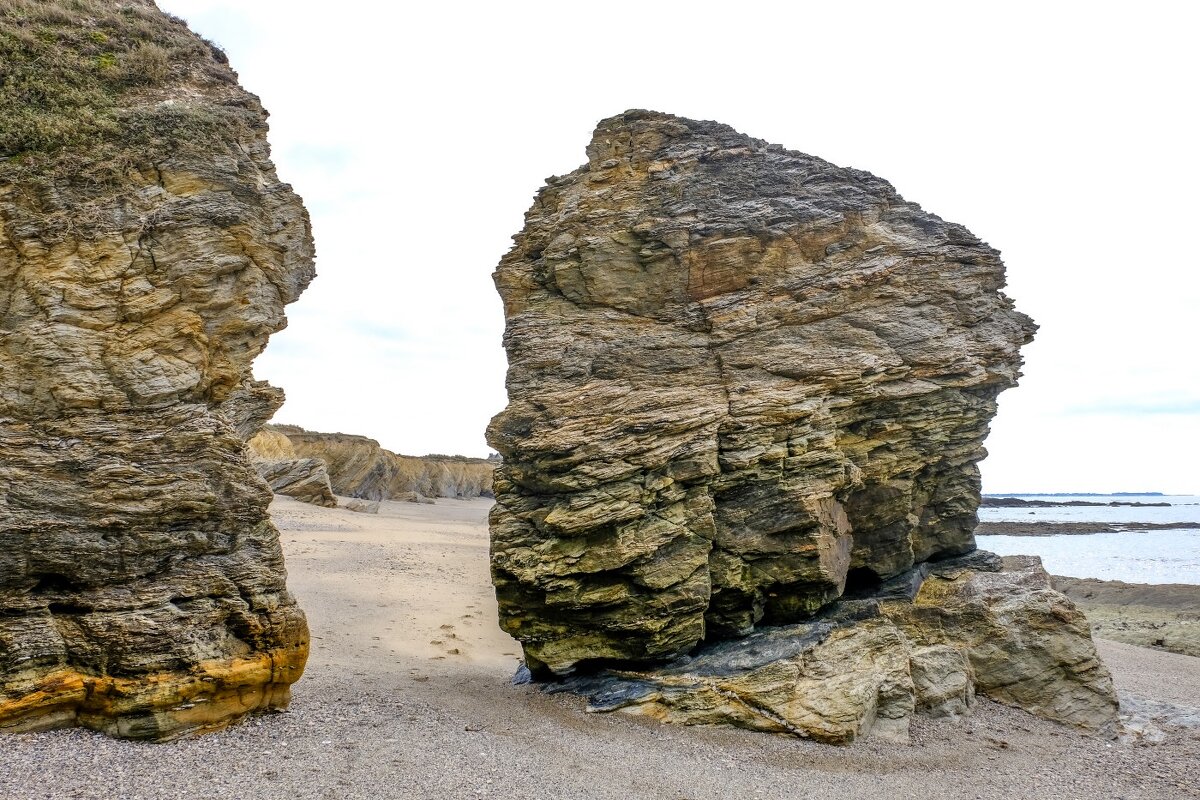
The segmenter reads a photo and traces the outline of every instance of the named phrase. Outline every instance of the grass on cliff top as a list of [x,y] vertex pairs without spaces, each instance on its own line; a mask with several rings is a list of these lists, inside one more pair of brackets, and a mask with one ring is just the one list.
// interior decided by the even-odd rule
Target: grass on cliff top
[[0,0],[0,168],[6,173],[36,164],[36,172],[51,164],[63,171],[102,172],[118,156],[153,156],[227,137],[258,118],[253,109],[191,103],[171,97],[172,86],[189,83],[237,83],[221,50],[192,34],[182,20],[145,5],[99,0]]

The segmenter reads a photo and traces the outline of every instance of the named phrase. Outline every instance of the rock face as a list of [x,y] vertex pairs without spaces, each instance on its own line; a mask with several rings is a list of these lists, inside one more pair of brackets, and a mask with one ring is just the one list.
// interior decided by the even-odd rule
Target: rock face
[[304,502],[325,507],[337,507],[337,500],[332,492],[325,463],[319,459],[309,458],[267,462],[255,462],[254,466],[259,476],[265,480],[274,493],[286,495]]
[[1000,291],[1005,276],[999,255],[964,228],[924,212],[879,178],[744,136],[723,125],[634,110],[600,123],[587,150],[589,162],[568,176],[548,179],[494,277],[505,305],[509,405],[489,427],[489,441],[503,456],[492,517],[493,569],[503,628],[521,641],[533,669],[563,674],[589,659],[649,661],[677,656],[705,639],[743,636],[760,624],[786,624],[805,618],[855,586],[875,584],[925,561],[970,552],[979,498],[978,463],[997,394],[1017,381],[1021,347],[1035,328]]
[[266,142],[266,115],[255,97],[241,90],[222,53],[147,2],[18,3],[20,13],[0,15],[4,103],[0,107],[0,564],[0,729],[15,731],[78,724],[117,736],[158,739],[218,728],[248,713],[285,705],[308,655],[306,618],[288,592],[278,536],[266,513],[271,494],[245,457],[245,440],[278,408],[283,393],[251,378],[251,362],[285,323],[284,306],[297,298],[314,275],[308,217],[299,198],[277,178]]
[[[470,498],[491,495],[494,463],[484,459],[435,455],[419,457],[399,455],[381,447],[377,441],[363,436],[313,432],[291,425],[272,426],[251,441],[251,448],[260,460],[273,460],[286,447],[290,458],[296,457],[318,459],[325,463],[333,492],[338,495],[368,500],[403,500],[420,497],[457,497]],[[278,444],[277,436],[286,437],[288,445]]]
[[315,458],[298,458],[290,441],[285,435],[273,430],[262,430],[250,440],[248,448],[255,470],[267,483],[274,493],[289,496],[301,501],[325,507],[337,507],[338,501],[332,491],[325,461]]
[[795,735],[831,743],[847,743],[863,735],[905,740],[913,713],[958,717],[969,709],[977,692],[1042,716],[1096,731],[1114,732],[1118,707],[1109,674],[1091,645],[1085,617],[1051,586],[1037,558],[1023,557],[1004,559],[977,551],[969,556],[920,566],[888,582],[872,595],[836,603],[812,621],[764,629],[740,640],[704,645],[699,652],[648,672],[607,671],[568,681],[551,688],[587,694],[592,711],[620,710],[684,724],[721,724]]
[[[492,569],[503,629],[521,641],[529,668],[543,678],[616,663],[632,669],[683,657],[700,643],[745,637],[761,627],[802,624],[845,595],[864,595],[892,579],[920,583],[926,564],[973,552],[982,444],[1000,392],[1013,385],[1034,326],[1001,292],[1005,274],[998,253],[961,227],[924,212],[876,177],[744,136],[723,125],[635,110],[599,123],[582,168],[547,181],[494,277],[505,308],[509,405],[489,426],[489,441],[502,455],[492,516]],[[1063,679],[1103,698],[1077,720],[1072,710],[1045,707],[1051,700],[1010,690],[983,663],[988,644],[975,641],[978,611],[998,637],[1009,620],[1002,589],[1021,580],[980,576],[928,582],[921,597],[938,597],[927,615],[923,601],[815,635],[784,664],[774,657],[762,665],[779,696],[749,702],[754,727],[777,717],[824,738],[845,741],[873,719],[904,719],[917,705],[949,713],[968,703],[973,687],[1055,718],[1100,728],[1116,705],[1101,672]],[[1097,664],[1089,636],[1068,602],[1056,594],[1046,636],[1063,638],[1042,667],[1073,672],[1054,658],[1075,647],[1070,664]],[[664,669],[648,703],[666,718],[738,688],[724,682],[677,694],[669,676],[700,687],[699,674]],[[829,675],[845,681],[856,706],[811,711],[832,726],[826,734],[777,705],[830,692],[830,704],[847,700]],[[936,612],[955,620],[945,642],[936,635]],[[719,652],[738,662],[747,639]],[[1012,621],[1021,637],[1032,612]],[[807,673],[797,662],[835,665]]]

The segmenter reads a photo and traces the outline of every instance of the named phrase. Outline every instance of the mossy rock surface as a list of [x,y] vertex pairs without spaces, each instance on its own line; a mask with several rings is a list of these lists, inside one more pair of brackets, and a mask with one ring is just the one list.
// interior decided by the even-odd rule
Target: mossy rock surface
[[0,182],[65,182],[74,189],[92,195],[111,193],[129,168],[143,162],[159,163],[177,153],[225,152],[252,129],[261,126],[262,111],[257,99],[241,90],[223,52],[217,46],[195,36],[179,18],[164,14],[147,2],[0,0]]

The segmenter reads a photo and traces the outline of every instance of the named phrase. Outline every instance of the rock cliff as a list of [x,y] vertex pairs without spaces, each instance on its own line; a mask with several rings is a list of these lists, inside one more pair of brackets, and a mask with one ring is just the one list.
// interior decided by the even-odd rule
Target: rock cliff
[[[294,425],[276,425],[269,428],[250,441],[250,448],[260,463],[289,458],[315,459],[324,463],[333,492],[338,495],[368,500],[401,500],[419,497],[457,497],[470,498],[491,495],[494,463],[484,459],[434,455],[419,457],[399,455],[383,448],[376,440],[357,435],[311,432]],[[278,439],[284,436],[286,445]]]
[[1004,272],[998,253],[968,232],[905,201],[882,179],[742,135],[725,125],[635,110],[601,122],[587,150],[588,163],[566,176],[549,178],[494,276],[505,310],[509,405],[489,426],[489,441],[505,458],[495,478],[491,561],[503,628],[520,641],[534,674],[565,674],[600,663],[649,664],[681,657],[701,642],[747,636],[761,625],[791,625],[810,618],[847,592],[861,594],[922,564],[973,552],[982,444],[1000,392],[1017,382],[1021,348],[1036,328],[1003,294]]
[[278,178],[269,157],[265,110],[238,83],[223,54],[149,2],[10,0],[0,14],[0,417],[0,730],[82,725],[122,737],[161,739],[220,727],[249,713],[285,705],[308,655],[306,618],[288,592],[278,536],[266,513],[271,494],[246,459],[244,442],[279,406],[283,393],[251,378],[251,364],[314,275],[309,219],[299,198]]

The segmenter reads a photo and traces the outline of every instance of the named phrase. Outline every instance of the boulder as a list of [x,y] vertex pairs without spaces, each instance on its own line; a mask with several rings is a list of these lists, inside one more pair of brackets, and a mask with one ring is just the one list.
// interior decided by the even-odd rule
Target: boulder
[[0,108],[0,424],[0,731],[81,725],[121,737],[160,739],[219,728],[252,712],[282,707],[304,667],[309,644],[305,617],[288,590],[278,535],[266,512],[271,494],[246,457],[245,441],[282,403],[282,392],[251,378],[251,364],[315,273],[308,216],[299,198],[278,178],[269,156],[265,110],[239,84],[223,53],[146,0],[112,3],[29,3],[21,15],[0,14],[6,98],[19,100]]
[[397,501],[418,504],[434,504],[435,500],[415,492],[406,492],[391,498]]
[[380,506],[381,501],[368,501],[355,498],[351,498],[344,503],[343,507],[350,511],[369,514],[379,514]]
[[786,626],[766,627],[742,639],[705,644],[695,653],[649,670],[609,669],[547,686],[552,691],[572,691],[589,697],[589,711],[623,711],[681,724],[726,724],[843,745],[863,736],[905,741],[913,714],[957,717],[967,712],[977,693],[1046,718],[1109,735],[1116,733],[1118,706],[1110,675],[1096,655],[1083,615],[1049,586],[1049,578],[1035,557],[1001,559],[978,551],[971,556],[916,568],[872,595],[839,602],[811,620]]
[[322,459],[298,457],[289,439],[278,431],[266,429],[260,431],[249,440],[247,449],[256,471],[267,483],[274,493],[292,497],[303,502],[326,507],[337,507],[338,501],[332,490],[326,464]]
[[509,405],[490,423],[488,440],[504,459],[495,476],[496,504],[491,515],[492,569],[503,628],[520,641],[533,672],[565,674],[590,661],[652,662],[677,657],[705,640],[745,636],[762,624],[783,625],[806,619],[848,590],[898,576],[919,563],[973,551],[982,444],[1000,392],[1017,382],[1021,347],[1036,329],[1002,292],[1004,269],[998,253],[965,229],[906,202],[882,179],[745,136],[724,125],[632,110],[600,123],[587,149],[588,163],[568,175],[548,179],[494,277],[505,307]]
[[255,461],[254,465],[257,472],[268,484],[274,493],[285,495],[307,503],[325,507],[337,507],[338,502],[331,489],[329,478],[324,461],[313,458],[301,458],[272,461]]
[[727,126],[632,110],[600,123],[587,150],[588,163],[568,175],[548,179],[494,276],[505,307],[509,405],[490,423],[487,440],[501,454],[491,515],[492,571],[502,628],[520,641],[531,676],[590,695],[595,709],[621,708],[675,722],[730,724],[844,743],[868,732],[903,739],[916,712],[953,717],[967,712],[976,692],[1080,728],[1108,731],[1116,720],[1116,697],[1081,616],[1031,560],[1001,565],[974,548],[983,443],[1000,392],[1014,385],[1034,326],[1001,291],[1005,270],[997,252],[962,227],[925,212],[877,177],[742,135]]
[[996,701],[1024,709],[1036,715],[1086,729],[1111,730],[1115,724],[1118,703],[1109,672],[1097,655],[1086,618],[1067,597],[1054,590],[1040,560],[1032,555],[1003,558],[1003,569],[982,571],[953,561],[931,565],[929,575],[912,601],[883,601],[883,611],[917,647],[948,646],[961,648],[968,656],[976,690]]

